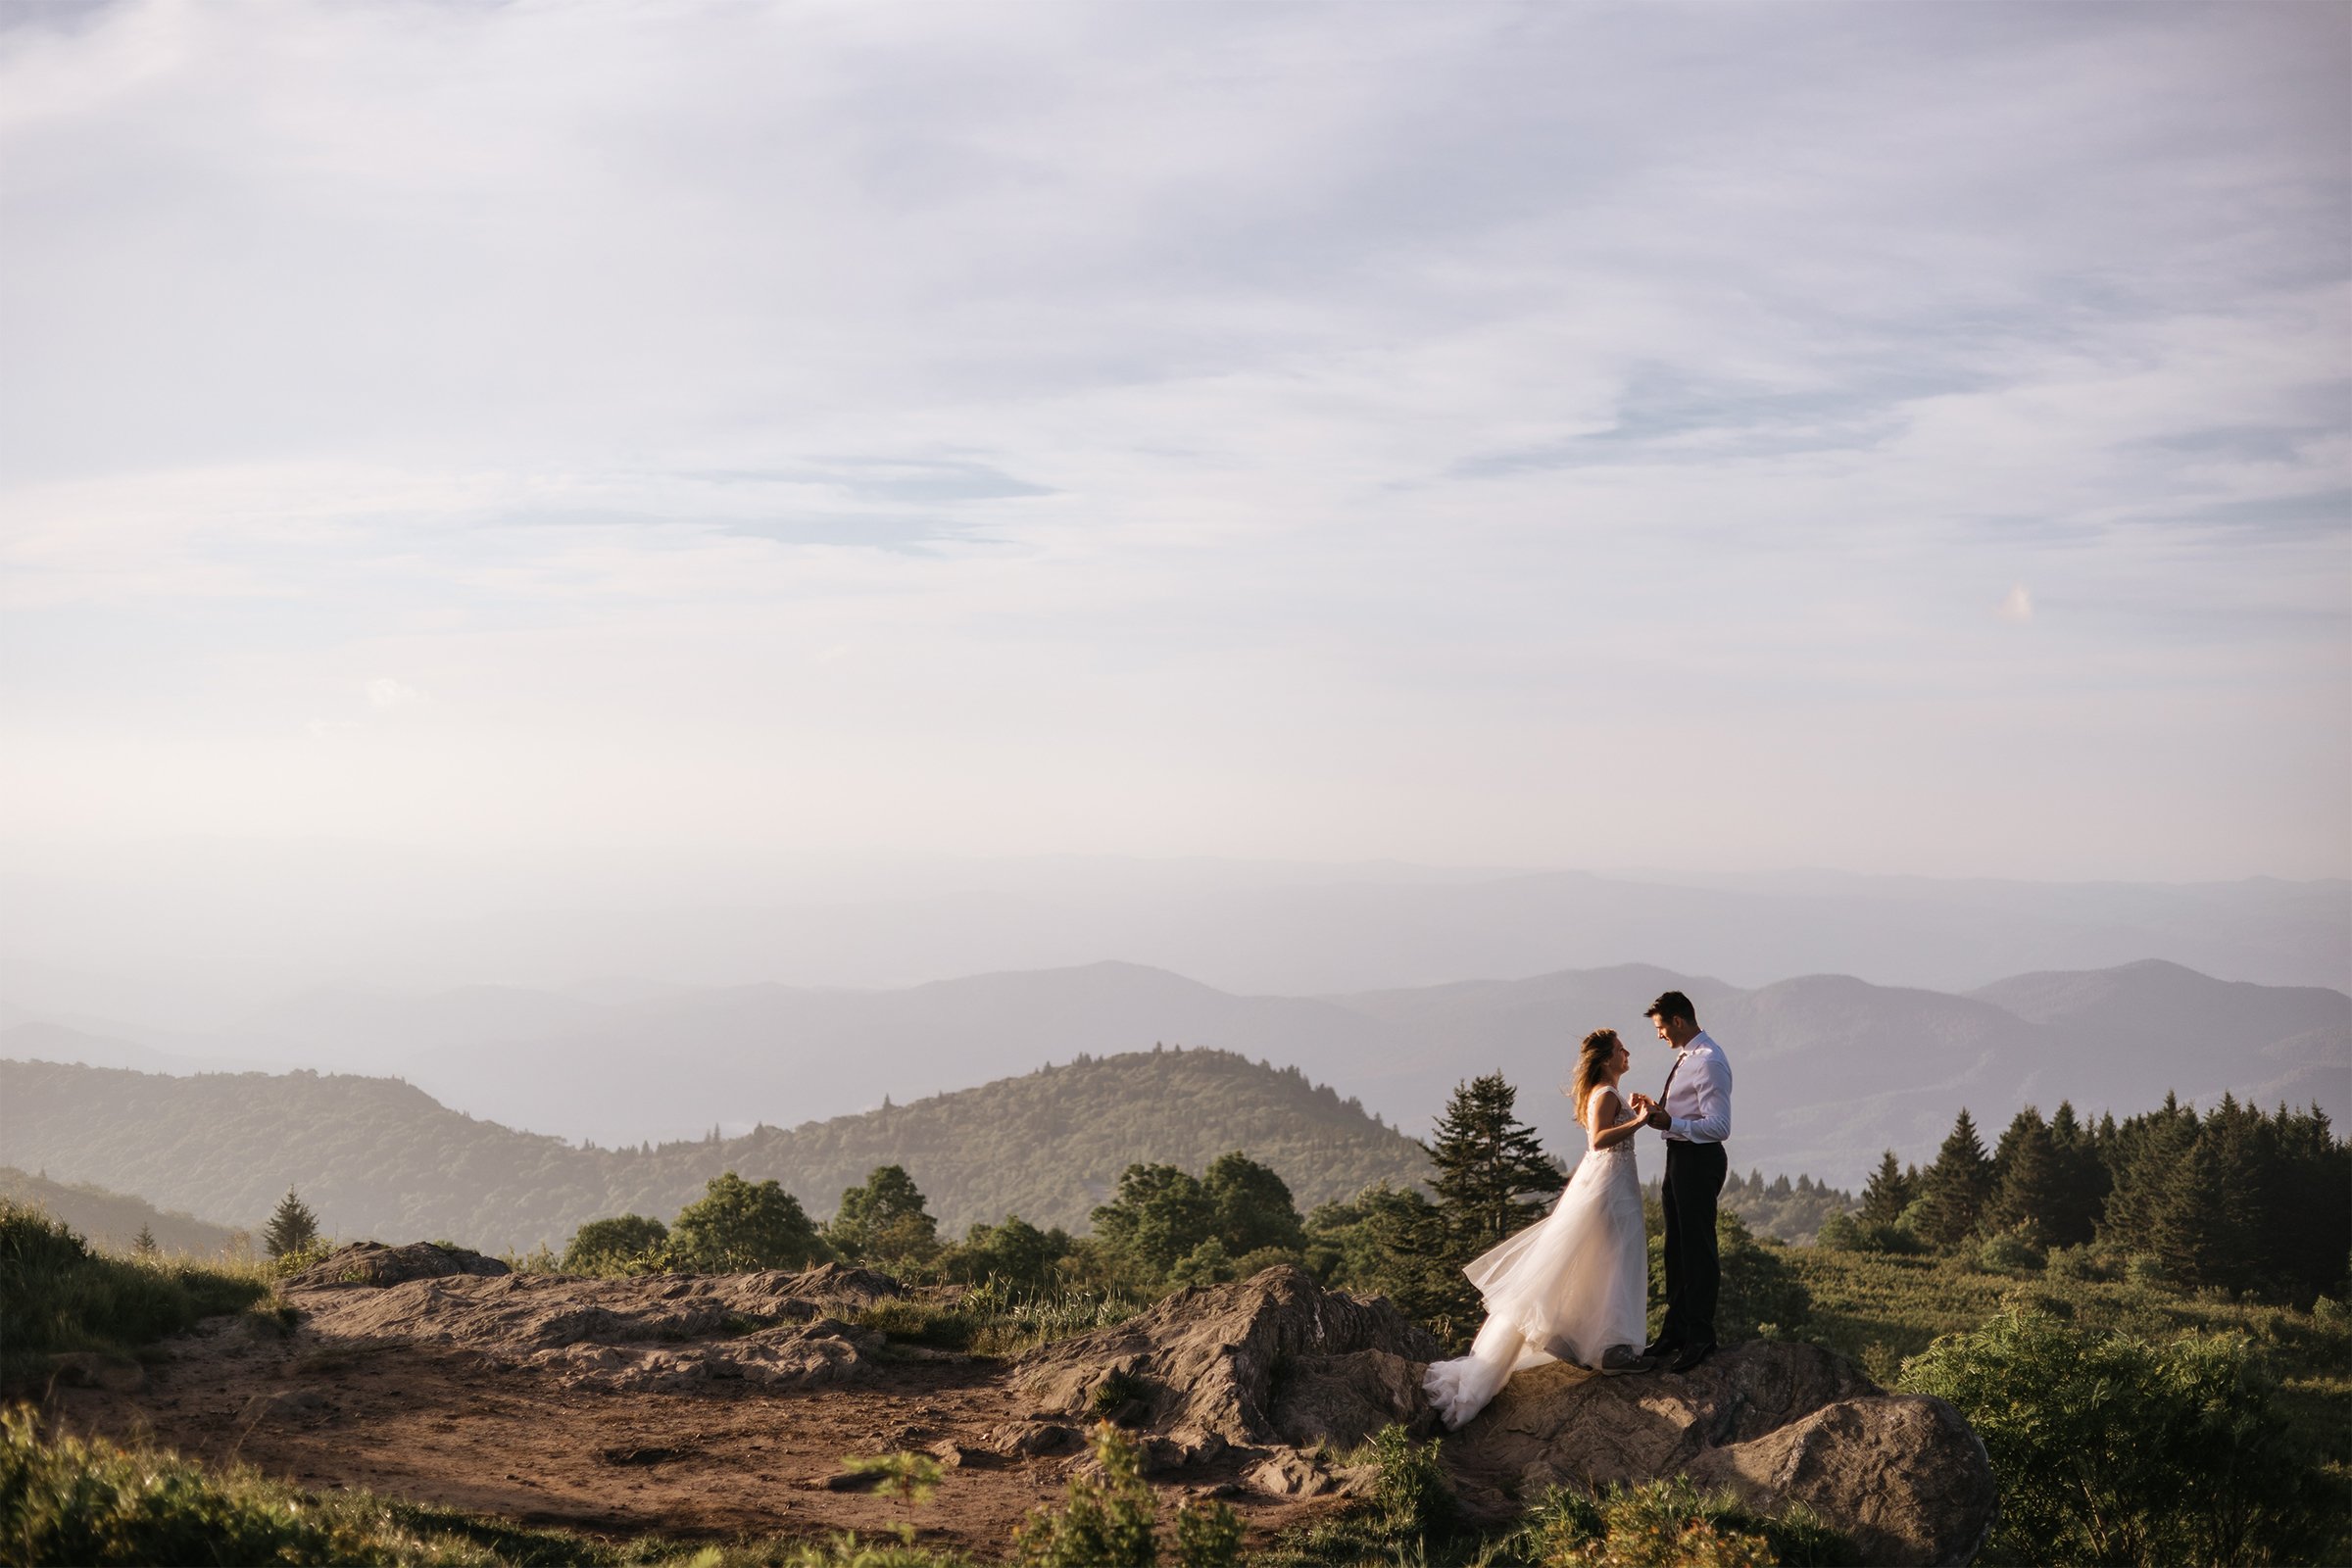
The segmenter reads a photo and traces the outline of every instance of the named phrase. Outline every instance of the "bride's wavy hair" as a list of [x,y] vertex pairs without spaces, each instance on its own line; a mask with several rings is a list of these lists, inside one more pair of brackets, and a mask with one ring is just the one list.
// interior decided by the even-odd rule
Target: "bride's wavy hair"
[[1580,1055],[1572,1081],[1576,1116],[1580,1122],[1584,1119],[1591,1091],[1604,1079],[1611,1056],[1621,1042],[1616,1030],[1602,1028],[1589,1034],[1582,1040]]

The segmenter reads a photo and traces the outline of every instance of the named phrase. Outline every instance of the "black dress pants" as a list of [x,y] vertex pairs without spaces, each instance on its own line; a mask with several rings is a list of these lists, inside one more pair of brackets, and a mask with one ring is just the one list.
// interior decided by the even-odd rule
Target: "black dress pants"
[[1715,1344],[1715,1315],[1720,1279],[1716,1232],[1717,1201],[1728,1172],[1728,1155],[1722,1144],[1666,1140],[1667,1159],[1661,1190],[1664,1223],[1663,1256],[1667,1306],[1658,1342],[1672,1347]]

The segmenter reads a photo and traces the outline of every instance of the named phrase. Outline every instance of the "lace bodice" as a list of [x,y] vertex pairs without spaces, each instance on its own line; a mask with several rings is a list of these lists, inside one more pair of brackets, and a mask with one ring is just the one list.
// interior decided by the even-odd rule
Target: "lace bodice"
[[1581,1119],[1588,1136],[1588,1156],[1608,1160],[1633,1158],[1635,1140],[1630,1138],[1622,1140],[1607,1149],[1593,1149],[1590,1147],[1592,1132],[1592,1117],[1594,1104],[1600,1097],[1612,1092],[1607,1085],[1597,1085],[1588,1095]]

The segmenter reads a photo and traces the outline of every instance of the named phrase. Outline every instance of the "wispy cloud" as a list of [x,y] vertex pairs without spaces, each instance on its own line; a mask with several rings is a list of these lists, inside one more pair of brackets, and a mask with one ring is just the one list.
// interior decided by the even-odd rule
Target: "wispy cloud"
[[[332,790],[256,751],[234,765],[319,791],[299,802],[216,790],[266,824],[326,813],[460,836],[516,816],[586,837],[638,810],[714,831],[941,835],[943,846],[1830,863],[2119,872],[2154,844],[2181,869],[2343,867],[2348,828],[2225,760],[2306,747],[2301,788],[2352,787],[2345,618],[2348,174],[2340,120],[2352,47],[2325,8],[1000,7],[207,7],[158,3],[24,13],[0,36],[0,216],[12,237],[0,307],[13,371],[0,381],[0,594],[21,618],[6,718],[69,760],[95,682],[126,715],[166,668],[223,736],[284,735],[382,676],[444,700],[395,726],[425,788],[381,758]],[[1781,805],[1721,823],[1628,769],[1665,713]],[[52,824],[130,830],[168,802],[58,787]],[[1940,834],[1933,776],[1988,794],[1982,847]],[[516,735],[583,788],[552,818]],[[2144,769],[2145,802],[2114,809],[2117,758],[2216,760]],[[1914,806],[1866,842],[1848,831],[1891,794]],[[732,817],[707,797],[717,776],[750,780]]]

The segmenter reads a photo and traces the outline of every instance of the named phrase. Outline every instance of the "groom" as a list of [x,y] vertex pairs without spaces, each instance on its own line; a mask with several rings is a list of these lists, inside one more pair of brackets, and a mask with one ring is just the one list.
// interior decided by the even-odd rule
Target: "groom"
[[1666,1136],[1667,1159],[1662,1190],[1667,1308],[1658,1339],[1643,1351],[1677,1373],[1690,1372],[1716,1348],[1714,1319],[1720,1277],[1716,1236],[1717,1201],[1729,1164],[1723,1145],[1730,1131],[1732,1075],[1720,1047],[1698,1028],[1691,1002],[1680,991],[1666,991],[1646,1010],[1659,1038],[1673,1046],[1678,1055],[1657,1101],[1636,1092],[1628,1103]]

